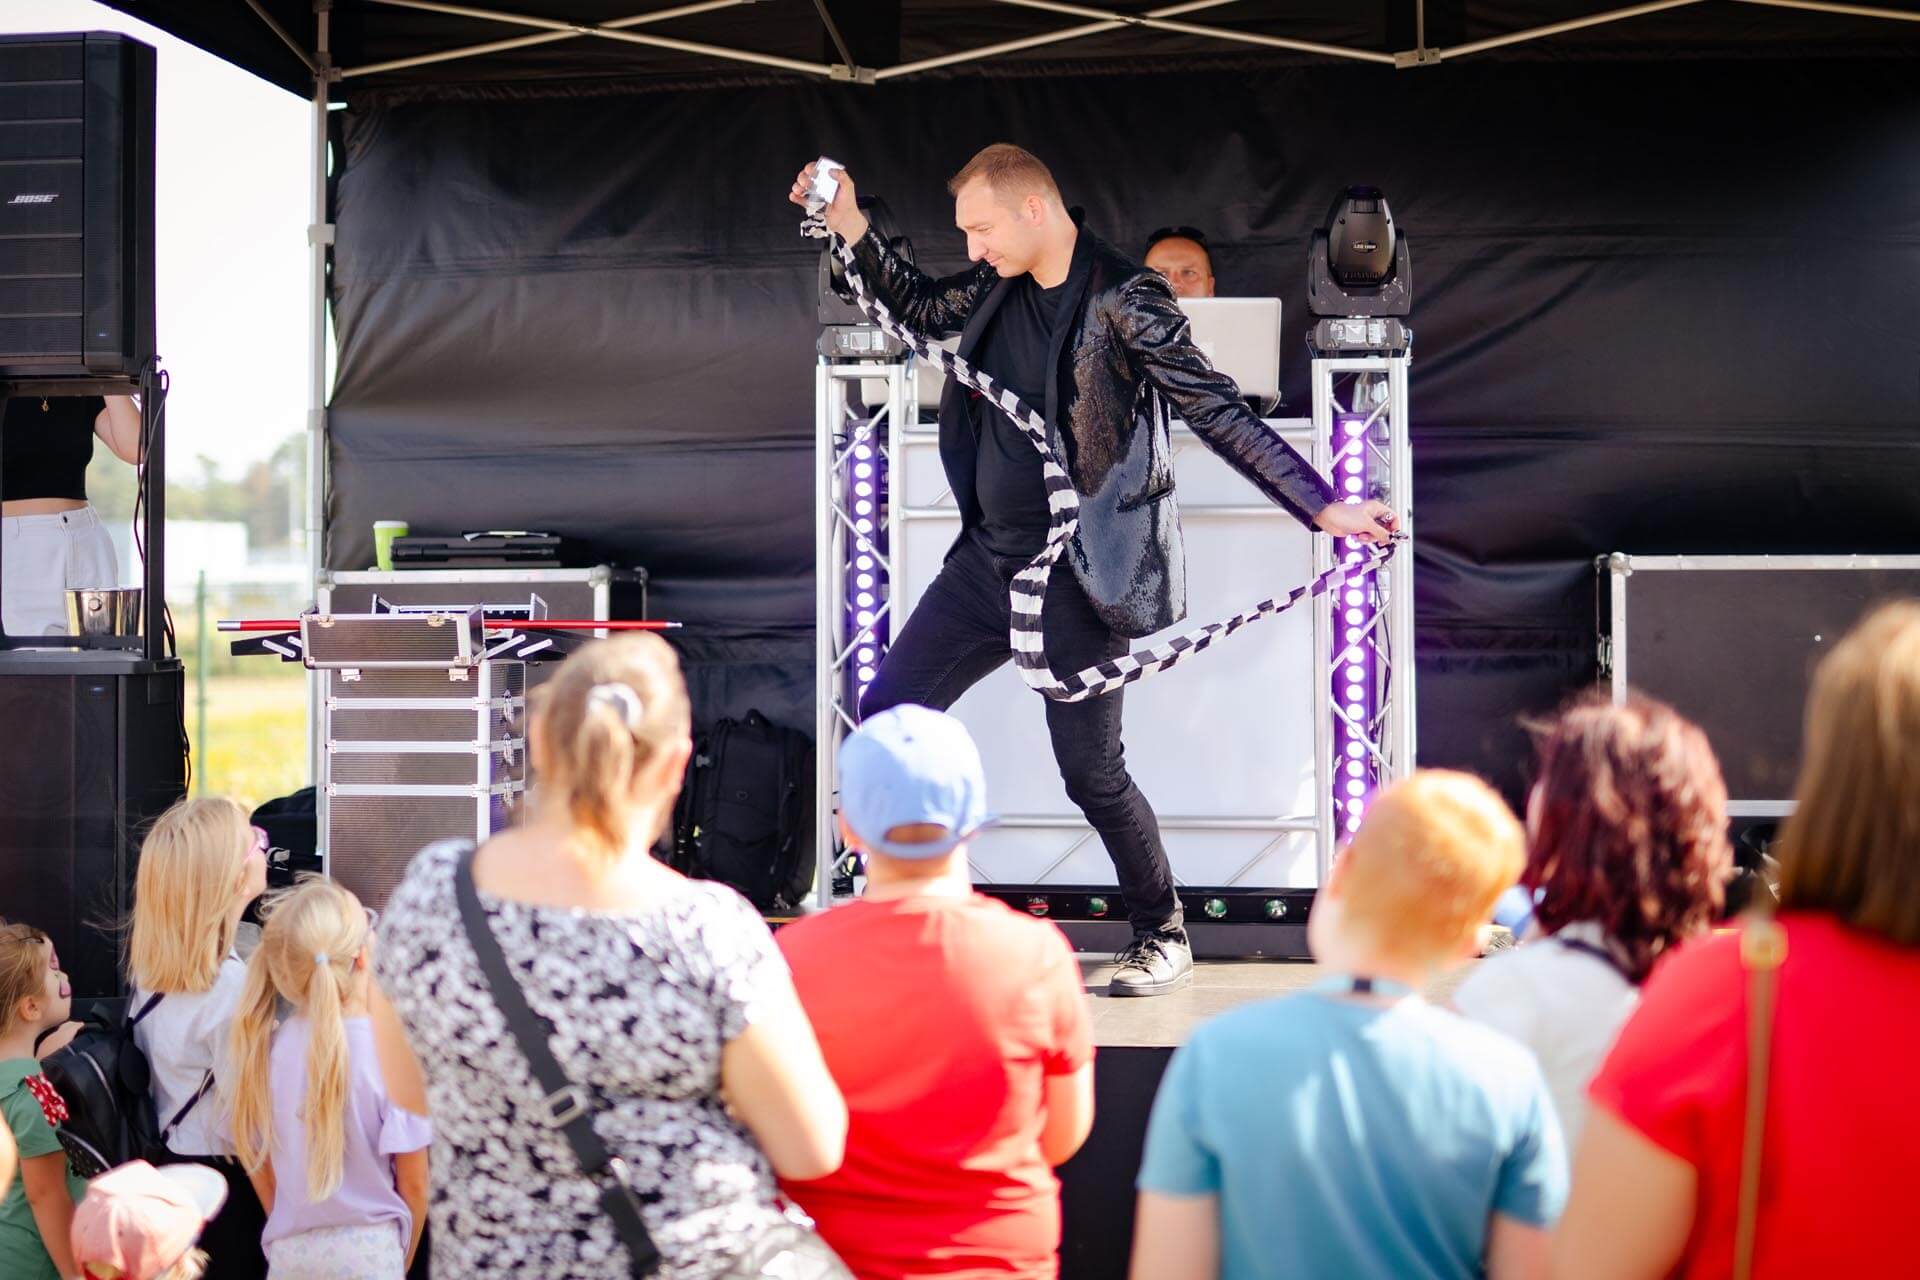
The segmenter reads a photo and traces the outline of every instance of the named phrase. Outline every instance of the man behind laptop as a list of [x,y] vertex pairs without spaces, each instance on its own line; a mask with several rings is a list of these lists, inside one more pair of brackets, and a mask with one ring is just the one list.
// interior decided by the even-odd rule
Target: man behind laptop
[[978,751],[959,720],[907,703],[869,717],[841,746],[841,830],[848,847],[864,854],[869,881],[863,898],[781,929],[778,942],[850,1116],[845,1162],[834,1175],[784,1187],[861,1280],[989,1274],[1023,1280],[1054,1280],[1060,1234],[1059,1185],[1052,1169],[1078,1150],[1092,1122],[1092,1049],[1086,1001],[1075,958],[1059,929],[972,891],[964,842],[986,823],[985,786]]
[[1203,232],[1188,226],[1162,227],[1147,238],[1144,265],[1160,274],[1167,282],[1177,299],[1212,298],[1217,295],[1209,248]]

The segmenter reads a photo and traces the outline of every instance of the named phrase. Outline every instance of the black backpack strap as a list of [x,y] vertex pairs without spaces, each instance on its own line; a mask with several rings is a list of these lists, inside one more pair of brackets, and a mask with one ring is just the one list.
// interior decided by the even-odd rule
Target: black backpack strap
[[153,993],[135,1015],[127,1023],[128,1029],[136,1026],[158,1005],[163,998],[164,993]]
[[630,1276],[649,1277],[660,1267],[661,1256],[645,1226],[624,1162],[610,1152],[592,1125],[592,1104],[587,1092],[571,1082],[549,1048],[545,1032],[513,974],[480,905],[471,869],[476,849],[469,845],[462,853],[454,871],[454,887],[462,922],[496,1006],[545,1094],[536,1104],[540,1121],[563,1132],[584,1172],[600,1186],[600,1203],[630,1255]]
[[193,1109],[211,1090],[215,1082],[213,1073],[209,1069],[198,1088],[176,1112],[170,1121],[160,1130],[160,1139],[163,1146],[171,1134]]
[[[209,1068],[196,1090],[161,1129],[158,1136],[163,1146],[171,1134],[211,1090],[215,1082],[213,1072]],[[125,1025],[129,1032],[151,1013],[163,998],[165,993],[152,993]]]

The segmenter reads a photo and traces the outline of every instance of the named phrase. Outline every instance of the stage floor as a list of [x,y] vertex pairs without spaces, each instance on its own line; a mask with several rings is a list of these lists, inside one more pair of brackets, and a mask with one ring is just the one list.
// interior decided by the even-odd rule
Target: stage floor
[[[1277,960],[1196,960],[1193,984],[1182,990],[1162,996],[1111,998],[1105,992],[1114,968],[1111,955],[1080,953],[1079,960],[1090,1003],[1094,1041],[1099,1047],[1176,1048],[1199,1023],[1244,1004],[1286,995],[1308,987],[1325,972],[1313,962]],[[1469,970],[1463,967],[1442,978],[1425,993],[1430,1000],[1443,1002]]]

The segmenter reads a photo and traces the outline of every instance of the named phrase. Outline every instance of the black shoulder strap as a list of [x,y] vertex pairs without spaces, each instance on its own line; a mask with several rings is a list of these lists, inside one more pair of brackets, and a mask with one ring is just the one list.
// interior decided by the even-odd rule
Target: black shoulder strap
[[134,1016],[128,1021],[127,1026],[130,1028],[138,1025],[153,1009],[162,999],[165,993],[153,993]]
[[[161,1129],[159,1136],[163,1144],[180,1124],[211,1090],[215,1082],[213,1072],[209,1068],[196,1090]],[[166,993],[152,993],[126,1024],[129,1032],[148,1016],[161,1001]]]
[[545,1032],[513,974],[480,905],[471,869],[476,849],[470,845],[461,854],[454,873],[455,892],[464,928],[496,1005],[545,1095],[536,1103],[540,1121],[563,1132],[584,1172],[601,1186],[600,1203],[630,1255],[630,1275],[637,1279],[653,1275],[662,1259],[645,1225],[623,1161],[609,1151],[592,1126],[592,1105],[586,1092],[570,1081],[549,1048]]
[[[161,1129],[159,1135],[160,1140],[163,1145],[173,1132],[211,1090],[215,1082],[213,1072],[209,1069],[195,1091]],[[126,1034],[130,1036],[133,1029],[153,1011],[166,994],[157,992],[151,994],[125,1023]]]
[[1635,981],[1621,960],[1607,949],[1578,939],[1569,939],[1555,935],[1554,941],[1566,949],[1590,956],[1601,961],[1611,968],[1631,986],[1637,987],[1642,984]]
[[199,1087],[179,1109],[161,1131],[159,1137],[164,1144],[173,1132],[201,1100],[209,1093],[215,1082],[213,1073],[210,1069],[205,1075]]

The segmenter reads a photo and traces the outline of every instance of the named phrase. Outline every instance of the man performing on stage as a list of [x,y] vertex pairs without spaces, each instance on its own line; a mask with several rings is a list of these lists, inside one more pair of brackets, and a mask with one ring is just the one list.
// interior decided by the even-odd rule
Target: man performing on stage
[[[1095,238],[1068,210],[1046,165],[1020,147],[999,143],[980,152],[948,183],[973,268],[943,279],[930,279],[871,234],[846,171],[823,215],[827,230],[848,243],[867,286],[906,327],[931,337],[961,333],[957,354],[1044,415],[1048,436],[1079,497],[1079,528],[1048,580],[1041,608],[1047,659],[1055,671],[1072,671],[1125,654],[1128,640],[1172,626],[1185,612],[1184,567],[1165,406],[1276,504],[1328,533],[1384,543],[1396,521],[1384,503],[1336,503],[1332,487],[1246,407],[1233,380],[1217,372],[1189,339],[1187,322],[1164,279]],[[940,452],[964,530],[887,654],[860,705],[862,718],[902,702],[944,709],[1011,656],[1009,585],[1046,544],[1050,506],[1036,445],[992,402],[949,379],[939,409]],[[1111,856],[1135,934],[1109,987],[1114,996],[1155,995],[1189,984],[1192,961],[1181,908],[1154,812],[1127,772],[1121,738],[1121,694],[1118,690],[1081,701],[1047,701],[1046,719],[1067,795],[1081,809]],[[811,164],[799,174],[789,198],[804,207],[814,175]]]

